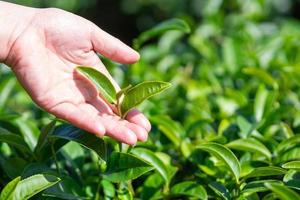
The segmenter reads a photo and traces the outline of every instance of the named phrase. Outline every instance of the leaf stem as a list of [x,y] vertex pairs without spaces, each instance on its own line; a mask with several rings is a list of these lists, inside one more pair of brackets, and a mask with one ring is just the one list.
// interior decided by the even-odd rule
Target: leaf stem
[[99,192],[100,194],[100,189],[102,177],[101,175],[102,171],[101,164],[102,162],[98,156],[98,161],[97,165],[98,163],[99,173],[99,180],[97,186],[95,198],[95,200],[99,200],[100,199],[100,195]]
[[51,149],[55,164],[56,165],[56,169],[58,174],[61,175],[61,174],[58,161],[56,155],[56,153],[54,147],[54,143],[55,142],[51,141]]

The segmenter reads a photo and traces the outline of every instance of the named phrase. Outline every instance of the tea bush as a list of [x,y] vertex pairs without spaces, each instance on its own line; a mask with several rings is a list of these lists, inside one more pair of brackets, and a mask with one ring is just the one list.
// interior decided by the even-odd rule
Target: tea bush
[[6,68],[1,67],[0,120],[0,152],[0,183],[2,188],[1,199],[85,199],[245,199],[249,200],[262,199],[300,199],[300,137],[298,133],[300,126],[299,80],[300,76],[300,24],[297,20],[277,14],[277,18],[268,18],[263,14],[275,12],[271,6],[268,11],[262,1],[246,1],[249,7],[245,7],[244,1],[238,1],[228,14],[225,6],[208,7],[200,24],[174,19],[168,20],[141,34],[134,42],[135,47],[141,52],[141,61],[128,67],[113,63],[103,58],[106,65],[120,84],[124,86],[150,80],[161,80],[171,82],[173,86],[165,93],[152,99],[140,107],[150,119],[153,125],[149,140],[132,148],[105,137],[101,139],[94,136],[52,117],[32,105],[30,100]]

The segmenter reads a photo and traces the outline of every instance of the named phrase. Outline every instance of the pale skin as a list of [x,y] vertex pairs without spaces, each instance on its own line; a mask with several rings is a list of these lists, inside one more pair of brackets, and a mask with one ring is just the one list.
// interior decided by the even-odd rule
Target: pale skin
[[105,67],[102,63],[97,54],[98,53],[116,62],[127,64],[136,62],[139,58],[139,54],[119,40],[105,32],[91,22],[81,17],[65,11],[51,8],[45,9],[38,9],[26,7],[0,1],[0,61],[10,66],[19,81],[35,103],[43,109],[48,112],[79,127],[100,137],[106,135],[129,145],[134,145],[138,141],[145,141],[151,128],[149,121],[143,114],[136,110],[132,110],[125,119],[120,119],[113,111],[113,106],[106,103],[98,94],[95,88],[90,81],[75,71],[75,67],[79,65],[91,66],[107,75],[114,83],[117,90],[119,90],[118,84],[114,81]]

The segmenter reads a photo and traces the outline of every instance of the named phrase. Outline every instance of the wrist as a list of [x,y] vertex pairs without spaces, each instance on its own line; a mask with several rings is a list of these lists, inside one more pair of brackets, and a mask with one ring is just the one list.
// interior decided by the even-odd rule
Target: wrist
[[13,48],[14,44],[18,38],[26,29],[30,24],[35,14],[36,10],[35,8],[26,7],[0,1],[0,45],[1,43],[0,52],[0,62],[3,62],[7,64],[7,59]]

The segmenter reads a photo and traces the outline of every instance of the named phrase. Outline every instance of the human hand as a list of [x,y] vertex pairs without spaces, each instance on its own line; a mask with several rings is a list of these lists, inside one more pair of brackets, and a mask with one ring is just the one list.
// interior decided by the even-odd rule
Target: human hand
[[[32,9],[32,16],[26,25],[13,42],[5,61],[10,66],[20,82],[31,97],[40,107],[60,118],[68,121],[76,126],[99,136],[107,135],[120,141],[132,145],[139,140],[143,141],[147,139],[151,126],[149,122],[143,114],[136,110],[131,111],[127,116],[126,120],[120,119],[113,111],[112,107],[105,102],[98,94],[96,88],[84,77],[76,73],[75,67],[81,65],[92,66],[106,75],[112,80],[110,75],[98,57],[96,52],[108,58],[121,63],[131,63],[136,62],[139,58],[139,54],[89,21],[73,14],[57,9],[49,8],[51,9]],[[119,89],[118,85],[114,82],[116,89]]]

